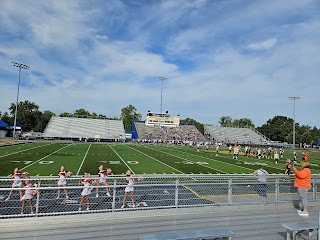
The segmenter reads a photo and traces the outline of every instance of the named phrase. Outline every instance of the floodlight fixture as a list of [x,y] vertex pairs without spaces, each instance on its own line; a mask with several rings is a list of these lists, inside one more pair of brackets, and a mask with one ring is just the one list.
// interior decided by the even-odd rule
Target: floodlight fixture
[[14,67],[18,67],[19,68],[18,85],[17,95],[16,102],[15,110],[14,123],[13,135],[14,139],[16,135],[16,127],[17,115],[18,105],[19,95],[20,85],[21,69],[23,69],[27,70],[31,67],[28,65],[16,62],[10,62],[12,63]]
[[296,96],[292,96],[288,98],[290,99],[289,100],[293,101],[293,150],[295,147],[295,103],[296,101],[301,99],[300,97]]

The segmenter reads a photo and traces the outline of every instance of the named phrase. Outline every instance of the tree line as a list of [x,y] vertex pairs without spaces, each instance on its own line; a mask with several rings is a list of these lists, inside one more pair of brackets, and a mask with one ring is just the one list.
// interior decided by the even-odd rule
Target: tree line
[[[293,119],[283,116],[276,116],[266,122],[266,123],[259,127],[255,127],[255,126],[250,118],[233,119],[229,116],[222,116],[219,121],[219,125],[226,127],[246,127],[255,129],[267,137],[271,140],[276,141],[291,143],[293,142]],[[31,131],[39,132],[43,132],[52,116],[58,116],[56,114],[48,110],[42,111],[39,110],[39,105],[33,102],[27,100],[23,102],[21,100],[18,104],[17,117],[17,123],[22,124],[23,126],[23,131],[27,132]],[[132,128],[132,121],[137,121],[142,120],[142,114],[138,112],[136,107],[131,104],[121,109],[120,117],[108,117],[104,115],[95,113],[82,108],[76,110],[72,113],[65,112],[58,114],[60,116],[78,117],[87,118],[95,118],[115,120],[122,120],[126,131],[129,132]],[[312,127],[308,125],[300,125],[299,123],[295,123],[296,139],[296,143],[306,143],[312,145],[317,144],[318,140],[320,137],[320,130],[316,126]],[[0,119],[7,123],[13,123],[16,106],[16,104],[12,102],[8,110],[10,111],[0,112]],[[204,125],[193,119],[187,118],[185,119],[180,119],[180,124],[194,124],[200,132],[204,135]]]

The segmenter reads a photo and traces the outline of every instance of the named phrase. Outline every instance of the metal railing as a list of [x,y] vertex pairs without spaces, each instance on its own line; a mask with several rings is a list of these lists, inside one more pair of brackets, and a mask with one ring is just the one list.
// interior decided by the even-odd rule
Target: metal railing
[[[149,175],[135,176],[134,193],[134,203],[129,192],[123,207],[123,202],[126,185],[125,176],[109,176],[107,180],[108,187],[97,184],[93,184],[88,187],[91,191],[90,197],[84,197],[83,204],[80,209],[81,193],[84,188],[81,184],[81,177],[75,177],[67,178],[67,187],[57,187],[57,178],[47,177],[38,177],[30,178],[32,185],[31,189],[34,194],[31,200],[20,200],[20,194],[25,194],[25,188],[12,188],[12,178],[0,178],[0,218],[10,218],[15,217],[76,214],[134,210],[189,207],[254,204],[272,204],[298,201],[299,199],[296,189],[293,185],[293,177],[289,177],[282,175],[270,175],[266,184],[259,183],[255,177],[251,175],[209,175],[202,174],[198,175]],[[320,175],[312,175],[312,187],[308,194],[308,201],[319,201],[318,188]],[[90,176],[91,179],[97,179],[97,176]],[[57,199],[59,188],[61,196]],[[266,196],[260,192],[266,190]],[[12,189],[12,193],[9,199],[8,195]],[[21,214],[23,203],[24,205],[23,214]]]

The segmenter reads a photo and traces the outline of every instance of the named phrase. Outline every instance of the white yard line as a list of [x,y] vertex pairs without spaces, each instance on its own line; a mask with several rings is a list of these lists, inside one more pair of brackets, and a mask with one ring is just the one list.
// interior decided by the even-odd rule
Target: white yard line
[[153,159],[154,160],[155,160],[160,163],[176,171],[182,173],[180,174],[185,174],[185,173],[165,163],[160,161],[160,160],[157,159],[151,156],[140,151],[136,149],[131,147],[131,146],[128,145],[126,146],[141,153],[146,156],[148,156],[148,157]]
[[86,157],[92,144],[90,144],[86,152],[84,157],[78,170],[76,174],[77,175],[78,175],[82,167]]
[[115,153],[128,168],[131,172],[132,174],[136,174],[134,172],[130,167],[118,153],[110,146],[110,144],[107,145],[115,152]]
[[75,144],[71,144],[66,146],[65,146],[59,149],[54,152],[53,152],[50,154],[32,163],[23,168],[19,169],[22,170],[23,170],[35,164],[48,157],[63,149],[72,145],[73,145]]
[[55,143],[50,143],[52,144],[43,145],[27,149],[11,153],[6,155],[0,156],[0,158],[5,157],[16,154],[30,150],[46,146],[54,144]]
[[[181,151],[178,147],[174,147],[172,148],[179,149],[179,150],[176,151],[180,152],[185,153],[189,155],[196,156],[203,159],[210,161],[212,161],[222,163],[226,165],[229,165],[235,167],[244,169],[252,171],[252,169],[241,166],[238,166],[238,165],[225,162],[223,162],[219,160],[213,159],[206,157],[197,155],[189,152]],[[225,158],[227,157],[221,156],[219,157]],[[236,160],[234,161],[238,161],[240,160]]]
[[[152,148],[153,150],[163,153],[167,154],[167,155],[175,157],[181,159],[185,161],[187,161],[194,162],[188,159],[184,158],[183,158],[179,156],[173,155],[175,154],[170,154],[166,152],[162,151],[161,150]],[[200,166],[201,166],[217,171],[220,173],[223,173],[225,174],[228,173],[221,170],[208,166],[197,164]],[[150,148],[146,146],[146,148],[147,148],[151,149]]]

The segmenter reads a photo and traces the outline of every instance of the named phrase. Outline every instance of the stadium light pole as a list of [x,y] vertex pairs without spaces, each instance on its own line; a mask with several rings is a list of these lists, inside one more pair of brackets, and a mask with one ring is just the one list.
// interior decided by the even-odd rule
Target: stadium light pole
[[290,98],[288,99],[293,101],[293,150],[295,147],[295,102],[298,100],[300,100],[300,97],[294,96],[290,97],[288,97]]
[[162,81],[161,92],[161,100],[160,109],[160,113],[162,113],[162,99],[163,85],[163,81],[167,79],[166,77],[160,77],[158,78]]
[[10,62],[12,63],[14,67],[18,67],[19,69],[18,86],[16,102],[15,110],[14,125],[13,137],[15,137],[16,133],[16,127],[17,115],[18,105],[19,95],[20,83],[21,69],[26,69],[27,71],[30,67],[30,66],[20,63],[14,62]]

